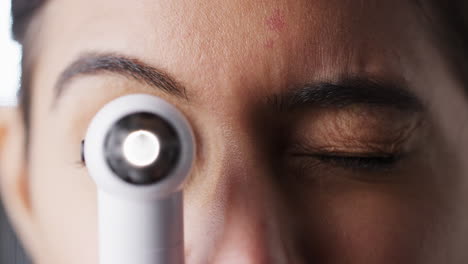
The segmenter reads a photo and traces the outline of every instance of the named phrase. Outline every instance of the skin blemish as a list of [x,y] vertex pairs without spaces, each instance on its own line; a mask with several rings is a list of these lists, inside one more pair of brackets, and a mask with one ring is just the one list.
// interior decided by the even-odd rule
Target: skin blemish
[[284,16],[279,9],[276,9],[271,16],[268,17],[265,21],[265,23],[267,26],[271,31],[280,32],[285,28],[286,24]]
[[274,41],[270,39],[271,40],[269,40],[264,44],[265,48],[269,48],[270,49],[274,47]]

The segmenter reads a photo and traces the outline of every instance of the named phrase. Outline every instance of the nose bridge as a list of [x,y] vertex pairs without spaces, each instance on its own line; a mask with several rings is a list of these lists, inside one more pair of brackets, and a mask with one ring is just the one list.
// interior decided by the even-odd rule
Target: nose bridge
[[214,168],[212,177],[217,181],[218,188],[213,194],[225,202],[226,215],[232,214],[238,215],[237,218],[243,217],[248,218],[254,214],[256,221],[260,221],[267,214],[273,213],[274,209],[274,203],[269,203],[276,199],[277,194],[274,187],[273,177],[270,173],[270,165],[268,159],[262,155],[261,147],[256,142],[255,134],[250,126],[246,125],[244,128],[240,127],[237,128],[233,127],[224,128],[222,136],[219,140],[219,146],[225,146],[218,149],[217,161],[218,165]]
[[276,201],[277,195],[274,189],[274,185],[268,175],[268,169],[261,160],[249,146],[240,147],[236,150],[242,152],[234,155],[235,159],[230,159],[231,155],[227,154],[223,162],[223,167],[220,171],[220,187],[213,198],[223,200],[223,213],[224,217],[222,232],[218,234],[218,246],[213,259],[213,263],[272,263],[272,259],[279,257],[273,255],[281,255],[280,245],[281,241],[279,214]]
[[[252,142],[255,141],[246,130],[240,131],[230,128],[223,128],[222,136],[216,138],[216,149],[210,149],[217,154],[211,154],[205,164],[204,168],[199,169],[197,177],[202,178],[193,188],[205,196],[202,202],[197,205],[196,209],[188,208],[191,212],[187,217],[193,216],[198,221],[197,225],[198,231],[190,231],[192,225],[187,224],[189,243],[189,255],[193,258],[205,263],[285,263],[285,261],[275,261],[284,258],[283,240],[281,230],[278,194],[275,189],[265,157],[261,157],[261,153]],[[201,238],[205,243],[199,243]]]
[[241,261],[236,263],[273,263],[272,260],[277,255],[281,254],[280,244],[282,240],[279,227],[279,218],[274,203],[274,197],[269,190],[262,186],[254,179],[249,179],[257,175],[251,174],[235,183],[229,182],[230,194],[225,200],[226,203],[224,215],[224,222],[223,231],[219,238],[217,251],[215,255],[214,263],[224,263]]

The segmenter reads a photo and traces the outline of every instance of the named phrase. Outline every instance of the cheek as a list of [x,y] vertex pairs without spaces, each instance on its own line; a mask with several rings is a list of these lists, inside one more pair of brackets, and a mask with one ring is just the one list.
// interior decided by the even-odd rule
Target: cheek
[[427,256],[435,256],[435,252],[440,249],[436,242],[440,240],[441,218],[430,196],[413,195],[392,187],[359,183],[334,184],[332,188],[324,183],[315,193],[300,197],[301,201],[297,203],[301,210],[300,214],[302,232],[297,232],[304,234],[302,247],[310,259],[330,263],[379,263],[383,264],[400,263],[433,263],[431,259],[426,259]]
[[97,252],[96,193],[94,184],[84,168],[80,167],[77,162],[79,158],[79,142],[70,142],[71,136],[63,131],[52,118],[41,118],[41,124],[36,127],[31,146],[31,165],[29,171],[29,176],[31,180],[31,199],[37,222],[41,231],[40,238],[47,259],[46,263],[94,263],[97,259]]
[[331,208],[327,216],[330,226],[329,232],[325,234],[334,245],[333,247],[342,259],[336,263],[344,263],[347,259],[351,259],[358,263],[419,263],[417,257],[417,249],[422,242],[424,230],[421,230],[424,225],[423,221],[426,217],[422,215],[415,215],[410,205],[398,200],[387,197],[380,197],[376,195],[365,195],[359,195],[338,197],[330,201]]

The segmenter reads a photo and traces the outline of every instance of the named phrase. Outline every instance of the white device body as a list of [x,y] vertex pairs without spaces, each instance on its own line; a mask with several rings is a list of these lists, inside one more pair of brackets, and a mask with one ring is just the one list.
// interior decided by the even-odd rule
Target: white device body
[[[87,132],[84,145],[84,154],[89,172],[98,187],[99,264],[184,264],[183,202],[182,185],[189,173],[192,165],[195,149],[193,133],[187,120],[175,107],[163,100],[154,96],[139,94],[120,97],[104,106],[92,120]],[[181,151],[179,159],[176,165],[168,176],[153,184],[147,185],[136,185],[126,182],[115,175],[107,164],[103,146],[106,134],[115,122],[123,117],[136,112],[143,112],[152,113],[167,119],[176,131],[181,143]]]
[[182,192],[178,192],[171,195],[167,198],[153,201],[143,201],[127,199],[122,199],[103,191],[99,191],[99,220],[100,252],[100,264],[130,264],[184,264],[184,258],[182,198]]

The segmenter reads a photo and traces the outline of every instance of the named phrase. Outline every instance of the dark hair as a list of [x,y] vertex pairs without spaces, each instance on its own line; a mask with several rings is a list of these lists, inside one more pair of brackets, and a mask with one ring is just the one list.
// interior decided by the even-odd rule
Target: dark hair
[[[468,84],[468,1],[464,0],[407,0],[412,2],[422,10],[424,21],[434,32],[434,41],[445,53],[451,59],[453,69],[458,75],[463,84]],[[22,73],[20,91],[18,95],[25,126],[28,134],[30,123],[31,100],[32,94],[30,85],[31,73],[32,75],[29,57],[31,43],[29,43],[28,38],[30,25],[37,13],[46,0],[12,0],[13,36],[23,46]],[[467,89],[464,89],[466,94]]]
[[25,147],[27,147],[29,142],[31,103],[31,84],[30,84],[32,76],[29,58],[30,49],[30,44],[26,41],[28,29],[39,8],[43,6],[45,0],[11,0],[11,11],[13,24],[12,25],[13,38],[23,46],[22,52],[20,89],[18,95],[18,99],[21,110],[26,132]]
[[450,60],[452,69],[462,83],[464,96],[468,97],[468,89],[466,85],[468,84],[468,0],[413,0],[420,9],[422,9],[425,21],[428,27],[432,28],[433,32],[433,41]]
[[11,9],[13,21],[13,25],[12,30],[13,31],[15,40],[21,43],[23,42],[24,37],[26,29],[36,10],[43,4],[44,0],[12,0],[11,5]]

